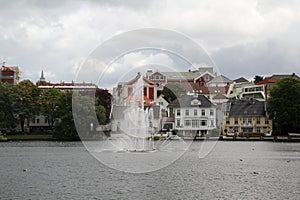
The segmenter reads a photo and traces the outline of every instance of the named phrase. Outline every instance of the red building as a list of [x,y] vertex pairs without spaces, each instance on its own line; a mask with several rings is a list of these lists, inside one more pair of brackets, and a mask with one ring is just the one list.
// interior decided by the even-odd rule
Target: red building
[[3,65],[1,68],[0,78],[0,82],[4,82],[10,85],[14,85],[18,84],[20,78],[19,76],[20,72],[18,67],[14,66],[15,67],[7,67]]

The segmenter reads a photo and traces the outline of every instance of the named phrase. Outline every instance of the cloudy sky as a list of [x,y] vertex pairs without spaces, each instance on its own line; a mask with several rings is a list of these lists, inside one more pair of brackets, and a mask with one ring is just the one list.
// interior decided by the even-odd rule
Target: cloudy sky
[[[232,79],[242,76],[250,79],[256,75],[287,74],[295,73],[300,75],[300,1],[264,0],[228,0],[224,1],[212,0],[201,1],[197,0],[192,1],[180,0],[174,1],[170,0],[138,1],[127,0],[105,1],[78,1],[74,0],[66,1],[41,1],[37,0],[25,1],[0,1],[1,5],[0,20],[0,62],[5,62],[5,66],[19,66],[22,72],[21,79],[29,79],[34,82],[39,78],[42,69],[45,73],[46,79],[52,82],[74,80],[81,66],[83,66],[90,54],[104,42],[119,34],[138,29],[147,28],[168,29],[184,35],[196,42],[205,50],[215,63],[222,74]],[[169,64],[174,61],[160,53],[153,54],[137,52],[136,55],[128,55],[126,61],[128,66],[142,63],[146,60],[153,60],[157,63]],[[112,67],[110,71],[113,77],[114,70]],[[188,70],[184,66],[181,70]]]

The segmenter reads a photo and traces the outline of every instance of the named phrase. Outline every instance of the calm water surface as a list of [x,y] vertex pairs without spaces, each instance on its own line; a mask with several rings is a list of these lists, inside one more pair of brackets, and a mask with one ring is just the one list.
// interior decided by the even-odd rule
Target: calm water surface
[[89,154],[80,142],[74,143],[42,142],[10,142],[8,143],[0,143],[0,199],[157,199],[279,199],[300,199],[300,143],[245,142],[219,142],[210,154],[204,159],[198,159],[198,147],[201,142],[195,142],[183,156],[170,166],[151,173],[133,174],[118,171],[106,167]]

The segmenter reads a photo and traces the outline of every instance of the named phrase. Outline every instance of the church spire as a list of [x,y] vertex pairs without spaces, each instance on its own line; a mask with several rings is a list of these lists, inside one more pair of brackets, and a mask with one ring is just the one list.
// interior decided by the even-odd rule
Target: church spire
[[40,78],[40,82],[45,81],[44,73],[43,70],[42,70]]

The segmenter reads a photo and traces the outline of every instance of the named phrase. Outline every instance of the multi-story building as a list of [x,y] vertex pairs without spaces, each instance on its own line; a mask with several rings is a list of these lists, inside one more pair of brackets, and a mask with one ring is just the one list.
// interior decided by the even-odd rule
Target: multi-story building
[[20,72],[19,67],[15,66],[7,67],[3,65],[1,68],[0,77],[0,82],[4,82],[10,85],[14,85],[18,84],[20,77]]
[[227,92],[227,97],[230,99],[245,99],[243,98],[249,99],[254,98],[252,99],[264,100],[266,99],[265,94],[265,89],[263,85],[255,85],[254,83],[250,82],[240,82],[238,83],[235,82],[231,83]]
[[156,84],[158,86],[159,90],[162,90],[164,85],[168,83],[175,83],[173,82],[180,83],[185,83],[196,84],[200,86],[204,86],[206,83],[210,81],[216,77],[216,75],[213,70],[213,67],[201,67],[197,70],[193,70],[195,71],[190,70],[186,72],[158,72],[160,71],[153,72],[152,70],[148,70],[146,73],[146,78],[150,80]]
[[199,95],[195,94],[193,95],[186,95],[176,100],[169,104],[169,111],[174,117],[174,126],[173,128],[178,130],[178,135],[185,137],[189,137],[202,136],[206,134],[211,130],[216,129],[216,109],[215,105],[210,102],[204,95]]
[[[141,77],[139,73],[135,78],[127,82],[120,82],[117,87],[113,89],[113,105],[124,106],[131,104],[129,103],[135,100],[134,98],[135,94],[132,94],[135,92],[135,88],[138,87],[138,84],[141,84],[141,87],[143,87],[144,104],[147,106],[155,105],[155,103],[154,103],[157,99],[157,87],[155,83],[145,77],[142,77],[142,83],[138,83],[138,81]],[[141,99],[141,96],[137,98]]]
[[270,90],[275,84],[278,80],[285,78],[293,78],[299,80],[300,80],[300,77],[294,73],[290,74],[287,74],[273,75],[269,77],[263,78],[265,79],[261,81],[256,85],[261,85],[259,86],[264,87],[265,95],[266,98],[268,98],[270,94]]
[[245,133],[258,133],[271,134],[272,130],[272,120],[268,116],[266,109],[266,101],[260,101],[253,99],[244,99],[242,100],[233,100],[228,102],[225,109],[224,113],[223,126],[223,135],[242,135]]
[[93,83],[85,82],[73,82],[75,81],[67,82],[53,83],[47,82],[44,76],[44,72],[42,70],[41,75],[39,81],[37,81],[36,85],[41,89],[47,89],[56,88],[62,91],[74,90],[79,91],[95,90],[97,89],[97,85]]

